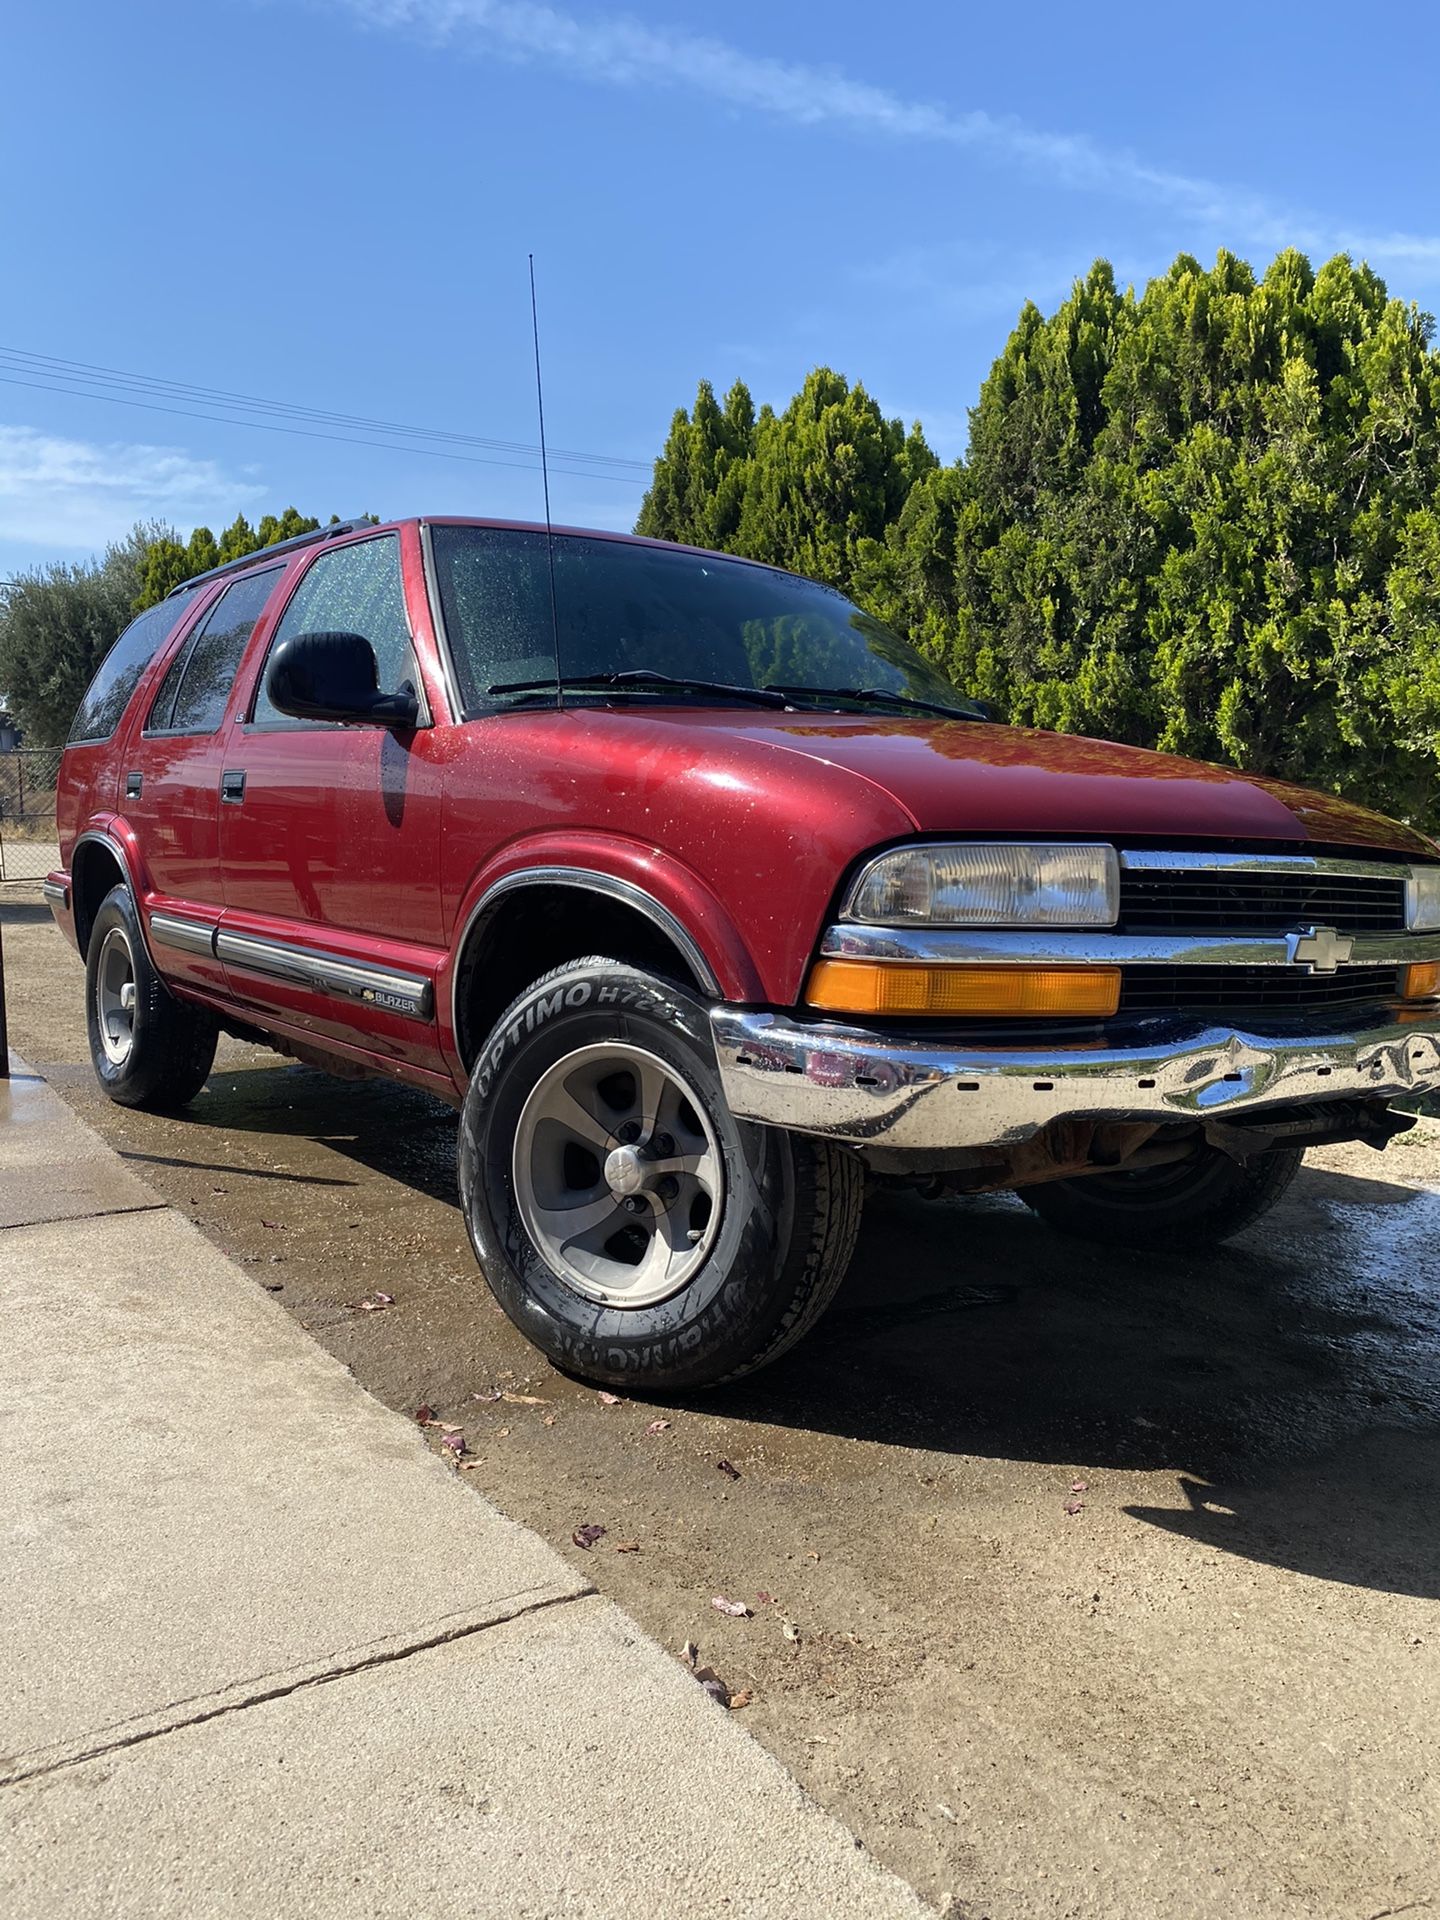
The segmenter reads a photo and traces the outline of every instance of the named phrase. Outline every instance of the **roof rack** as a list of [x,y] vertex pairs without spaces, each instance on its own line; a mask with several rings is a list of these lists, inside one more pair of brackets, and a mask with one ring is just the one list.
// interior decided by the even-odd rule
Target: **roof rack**
[[283,555],[374,524],[364,517],[336,523],[296,535],[212,568],[179,583],[167,594],[167,599],[191,590],[208,581],[269,562],[277,555]]

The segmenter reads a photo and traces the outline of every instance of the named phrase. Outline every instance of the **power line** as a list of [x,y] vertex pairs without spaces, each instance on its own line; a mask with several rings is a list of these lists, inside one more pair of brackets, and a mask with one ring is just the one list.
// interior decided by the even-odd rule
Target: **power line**
[[[319,424],[393,433],[408,437],[454,442],[502,452],[534,455],[539,450],[535,445],[354,415],[87,363],[67,360],[22,349],[0,346],[0,363],[10,363],[12,371],[37,374],[56,379],[82,379],[88,384],[152,393],[160,396],[291,416]],[[650,462],[561,448],[555,450],[560,458],[650,472]]]
[[[56,393],[149,411],[300,437],[534,472],[539,469],[539,448],[529,444],[406,425],[316,409],[110,369],[88,369],[87,363],[67,362],[17,349],[0,348],[0,383]],[[643,486],[651,470],[647,462],[563,449],[555,458],[571,463],[555,469],[572,477]],[[197,406],[165,404],[170,400],[194,400],[203,403]],[[461,452],[461,446],[491,449],[487,454]],[[503,453],[517,454],[519,459],[498,458]],[[383,439],[367,437],[377,432],[392,437]]]

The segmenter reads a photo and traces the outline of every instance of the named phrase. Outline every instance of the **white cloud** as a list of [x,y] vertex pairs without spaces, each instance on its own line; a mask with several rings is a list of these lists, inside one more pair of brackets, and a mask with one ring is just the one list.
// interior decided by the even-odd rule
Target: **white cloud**
[[1169,207],[1231,244],[1273,248],[1299,244],[1321,254],[1345,249],[1378,263],[1392,261],[1415,270],[1440,269],[1440,238],[1402,233],[1360,234],[1331,229],[1248,190],[1156,166],[1126,149],[1104,147],[1085,135],[1049,131],[979,109],[955,110],[850,78],[842,71],[754,55],[717,37],[652,26],[630,16],[592,12],[581,15],[532,0],[330,0],[368,26],[403,32],[436,44],[468,46],[516,62],[545,64],[606,85],[681,88],[727,105],[796,124],[974,149],[1037,171],[1053,183]]
[[0,425],[0,538],[39,547],[91,552],[124,535],[138,519],[171,520],[184,530],[208,520],[221,525],[264,496],[262,486],[227,475],[216,462],[193,457],[182,449],[145,444],[88,442],[61,437],[32,427]]

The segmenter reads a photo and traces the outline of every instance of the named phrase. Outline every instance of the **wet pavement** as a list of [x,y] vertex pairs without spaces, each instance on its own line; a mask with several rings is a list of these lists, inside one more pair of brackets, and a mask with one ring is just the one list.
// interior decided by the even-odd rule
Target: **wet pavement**
[[[181,1206],[385,1402],[464,1427],[464,1477],[564,1549],[667,1646],[693,1640],[730,1685],[754,1690],[745,1723],[882,1859],[958,1915],[1367,1915],[1440,1901],[1440,1527],[1440,1124],[1430,1121],[1380,1155],[1360,1146],[1314,1153],[1282,1207],[1230,1248],[1112,1254],[1055,1236],[1012,1199],[872,1201],[854,1268],[827,1319],[793,1355],[747,1384],[678,1405],[616,1404],[550,1370],[498,1313],[475,1270],[454,1198],[454,1115],[424,1096],[376,1083],[342,1083],[230,1041],[187,1120],[123,1113],[97,1092],[85,1054],[80,968],[27,891],[7,888],[1,903],[13,1041],[166,1198]],[[57,1434],[84,1435],[84,1408],[56,1407]],[[568,1544],[584,1523],[608,1529],[589,1553]],[[593,1693],[575,1701],[576,1723],[609,1710]],[[715,1595],[748,1604],[748,1619],[719,1614]]]

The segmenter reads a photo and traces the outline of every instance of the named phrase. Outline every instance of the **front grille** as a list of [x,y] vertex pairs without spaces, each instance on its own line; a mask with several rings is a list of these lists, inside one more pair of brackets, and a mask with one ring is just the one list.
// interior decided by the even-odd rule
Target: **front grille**
[[1178,965],[1135,965],[1123,970],[1120,1012],[1182,1011],[1187,1013],[1284,1012],[1318,1013],[1378,1003],[1395,997],[1399,985],[1395,966],[1348,966],[1329,974],[1310,974],[1297,967]]
[[1274,935],[1323,924],[1343,933],[1402,932],[1405,927],[1405,885],[1403,879],[1377,875],[1269,871],[1264,869],[1196,870],[1121,869],[1120,932],[1177,933],[1209,932],[1238,935]]

